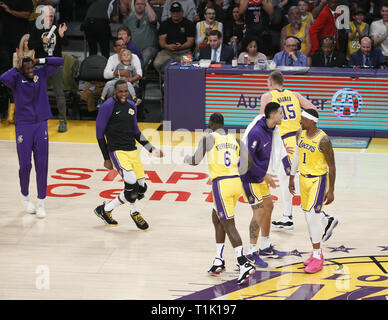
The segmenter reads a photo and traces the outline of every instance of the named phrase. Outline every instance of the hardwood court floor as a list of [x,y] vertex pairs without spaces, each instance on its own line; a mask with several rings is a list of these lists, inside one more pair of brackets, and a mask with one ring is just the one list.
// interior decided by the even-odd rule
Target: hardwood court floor
[[[234,283],[236,277],[234,252],[227,240],[225,251],[227,271],[218,277],[209,276],[206,272],[215,256],[214,232],[210,217],[211,205],[208,201],[210,189],[205,163],[195,167],[182,164],[183,154],[191,151],[193,143],[188,138],[194,136],[190,133],[179,134],[190,141],[180,141],[177,134],[172,133],[173,142],[169,141],[170,132],[155,133],[153,143],[157,144],[158,134],[165,135],[162,147],[166,154],[163,160],[153,159],[141,152],[148,179],[148,191],[138,207],[150,226],[147,232],[139,231],[130,218],[128,206],[122,206],[113,212],[119,223],[117,227],[106,226],[93,212],[94,208],[123,187],[118,176],[104,171],[102,157],[95,139],[94,122],[69,121],[67,133],[56,133],[58,122],[52,119],[49,123],[50,148],[49,161],[49,195],[46,200],[47,219],[40,220],[24,212],[20,202],[16,148],[12,126],[0,126],[1,181],[0,208],[0,299],[177,299],[204,292],[196,298],[240,299],[249,296],[265,299],[254,292],[266,289],[251,284],[243,290],[226,290],[223,285]],[[327,212],[337,217],[340,221],[331,239],[323,244],[325,259],[356,257],[386,256],[388,249],[388,183],[388,142],[384,139],[373,139],[368,149],[336,149],[337,178],[334,203],[327,207]],[[291,231],[272,230],[271,239],[278,249],[289,251],[289,255],[280,260],[270,260],[268,269],[258,269],[256,274],[268,270],[281,270],[306,259],[311,251],[305,221],[300,209],[294,206],[295,229]],[[252,210],[241,202],[237,204],[236,222],[247,251],[249,239],[248,228]],[[292,284],[293,280],[285,276],[275,281],[274,286],[278,288]],[[307,283],[324,276],[323,272],[317,276],[298,273],[298,277]],[[33,200],[36,196],[35,172],[33,167],[30,185],[30,194]],[[386,285],[388,277],[376,279],[365,278],[369,285]],[[273,219],[280,217],[282,210],[281,202],[276,202]],[[159,124],[146,124],[140,128],[157,128]],[[381,261],[382,270],[387,270],[388,266]],[[373,270],[366,275],[375,275],[379,270]],[[319,295],[320,299],[327,299],[329,295]],[[274,196],[279,196],[279,190],[273,190]]]

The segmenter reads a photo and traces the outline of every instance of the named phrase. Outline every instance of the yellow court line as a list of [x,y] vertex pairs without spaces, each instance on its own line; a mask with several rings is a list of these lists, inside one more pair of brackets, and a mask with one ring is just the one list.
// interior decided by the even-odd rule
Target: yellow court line
[[[190,147],[197,146],[199,141],[206,134],[203,132],[176,131],[167,131],[157,130],[161,123],[139,123],[139,128],[151,143],[157,146],[175,146]],[[59,120],[51,119],[48,122],[48,129],[50,142],[94,143],[97,143],[95,129],[95,121],[77,120],[68,120],[68,131],[64,133],[57,132]],[[334,151],[357,153],[363,152],[368,153],[388,153],[388,139],[384,138],[372,138],[368,148],[367,149],[351,148],[334,148]],[[0,123],[0,140],[15,140],[15,129],[14,125],[7,125],[4,121]],[[240,133],[235,136],[240,137]]]

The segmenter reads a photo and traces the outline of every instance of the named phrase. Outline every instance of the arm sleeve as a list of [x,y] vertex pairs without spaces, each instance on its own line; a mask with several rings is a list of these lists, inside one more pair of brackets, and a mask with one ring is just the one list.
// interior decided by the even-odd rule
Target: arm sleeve
[[291,170],[290,174],[294,176],[296,175],[298,169],[299,163],[299,149],[298,145],[296,145],[295,150],[293,157],[292,163]]
[[100,148],[104,158],[104,160],[108,160],[109,159],[109,155],[107,145],[105,138],[105,134],[106,128],[113,110],[113,105],[114,104],[109,101],[108,101],[102,105],[99,110],[96,120],[96,135],[98,142]]

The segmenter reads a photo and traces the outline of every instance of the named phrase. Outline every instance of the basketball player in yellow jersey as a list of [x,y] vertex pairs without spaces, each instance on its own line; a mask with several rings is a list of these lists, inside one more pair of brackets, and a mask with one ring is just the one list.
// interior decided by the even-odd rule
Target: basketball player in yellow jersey
[[[213,113],[209,120],[209,126],[212,132],[204,137],[200,142],[193,156],[186,155],[183,162],[192,165],[198,165],[207,153],[209,170],[212,182],[213,200],[215,207],[212,212],[212,220],[214,224],[217,254],[212,266],[208,271],[211,274],[219,274],[225,270],[225,264],[223,256],[225,237],[226,233],[235,251],[240,271],[240,274],[237,281],[239,285],[243,283],[255,272],[255,266],[244,256],[242,241],[234,222],[234,210],[239,197],[243,191],[240,175],[247,171],[252,162],[246,147],[241,141],[230,134],[225,134],[223,129],[224,119],[221,113]],[[240,168],[238,163],[240,158]]]
[[[282,108],[284,116],[281,123],[278,127],[283,141],[285,145],[291,161],[292,159],[296,143],[295,138],[296,132],[300,129],[301,109],[312,109],[316,110],[316,107],[299,93],[288,90],[283,87],[284,77],[282,73],[278,71],[273,71],[268,78],[268,87],[270,91],[262,95],[260,103],[260,114],[264,114],[266,105],[271,102],[276,102],[280,104]],[[284,209],[283,214],[280,220],[272,222],[273,227],[282,228],[288,230],[294,229],[292,217],[292,196],[288,189],[288,176],[283,169],[283,166],[279,161],[277,174],[280,184]]]
[[316,125],[319,116],[316,110],[310,109],[302,112],[301,123],[302,129],[299,130],[296,137],[297,144],[292,164],[289,182],[289,187],[290,193],[295,194],[295,183],[294,178],[298,169],[300,173],[300,178],[301,206],[304,212],[313,248],[313,252],[310,258],[305,261],[305,272],[310,273],[314,273],[319,271],[323,268],[324,258],[320,247],[321,235],[321,215],[324,205],[331,204],[334,200],[334,188],[336,175],[336,171],[333,148],[329,138],[323,130],[319,129]]

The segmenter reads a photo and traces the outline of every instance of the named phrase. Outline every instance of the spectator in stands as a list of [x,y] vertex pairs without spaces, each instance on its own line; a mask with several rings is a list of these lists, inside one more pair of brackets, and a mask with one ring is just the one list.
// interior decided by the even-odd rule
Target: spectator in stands
[[355,66],[359,67],[378,68],[382,66],[385,63],[385,59],[380,49],[373,47],[373,40],[368,36],[363,36],[360,40],[360,49],[350,55],[349,66],[353,67]]
[[[62,43],[64,35],[67,29],[67,25],[64,23],[57,27],[54,32],[50,32],[50,30],[54,24],[55,9],[51,6],[48,5],[43,7],[42,18],[43,24],[41,29],[38,29],[39,24],[32,27],[31,30],[31,35],[29,41],[30,48],[35,50],[35,56],[37,59],[49,57],[58,57],[62,58]],[[61,64],[53,74],[48,77],[48,84],[52,85],[56,100],[56,106],[59,112],[59,123],[58,132],[67,132],[67,118],[66,114],[67,112],[66,101],[63,86],[63,67]]]
[[199,3],[197,9],[200,22],[201,21],[206,19],[206,10],[209,8],[213,8],[215,12],[215,20],[223,23],[225,19],[225,15],[223,10],[222,7],[218,6],[215,0],[199,0]]
[[195,26],[193,22],[183,17],[184,14],[182,6],[179,2],[173,2],[170,8],[171,14],[171,18],[169,18],[160,24],[159,34],[158,38],[161,49],[156,56],[153,63],[154,67],[158,72],[163,73],[163,66],[171,59],[179,60],[183,56],[191,53],[191,49],[195,42]]
[[319,49],[319,39],[320,39],[326,36],[330,36],[335,37],[336,41],[336,47],[338,43],[336,38],[337,32],[335,22],[335,10],[337,6],[337,0],[327,0],[327,4],[323,8],[309,30],[311,42],[312,47],[311,48],[310,55],[313,55],[315,51]]
[[320,39],[320,50],[317,50],[311,58],[312,60],[311,66],[316,67],[342,67],[347,65],[347,62],[343,53],[335,49],[335,42],[334,38],[330,36],[327,36]]
[[136,44],[132,41],[131,32],[127,27],[123,26],[122,26],[118,28],[117,34],[117,38],[121,38],[124,42],[126,46],[126,48],[130,50],[132,53],[136,54],[142,63],[144,62],[143,59],[142,53],[141,52],[138,48]]
[[369,25],[364,22],[366,15],[363,9],[359,8],[352,12],[352,20],[349,25],[350,29],[348,33],[348,43],[347,54],[346,58],[349,60],[351,54],[357,51],[360,47],[360,41],[359,43],[360,38],[369,34]]
[[134,9],[131,9],[128,18],[122,23],[131,30],[132,40],[141,51],[143,58],[143,63],[146,68],[155,56],[158,50],[157,36],[157,32],[156,28],[157,24],[157,17],[153,9],[149,4],[148,0],[134,0]]
[[97,44],[99,45],[101,53],[104,56],[108,59],[110,54],[110,40],[112,36],[110,26],[110,16],[118,16],[117,8],[114,6],[110,6],[111,0],[94,0],[90,5],[87,10],[84,22],[81,26],[81,30],[85,32],[85,36],[88,43],[89,49],[89,55],[96,55],[98,52]]
[[33,9],[31,0],[2,0],[0,3],[1,18],[3,25],[4,31],[1,39],[7,51],[7,58],[11,61],[12,56],[19,43],[21,38],[24,34],[28,33],[28,19]]
[[96,102],[96,98],[99,98],[105,85],[105,82],[97,81],[92,81],[88,83],[87,84],[81,94],[80,99],[86,102],[88,108],[88,112],[92,112],[96,110],[97,110]]
[[238,58],[238,62],[239,64],[243,64],[245,63],[244,59],[245,55],[248,55],[248,64],[255,64],[260,60],[267,60],[267,58],[263,53],[259,52],[259,41],[256,37],[247,35],[243,40],[242,45],[243,52],[241,52]]
[[306,55],[300,52],[301,43],[299,39],[293,36],[288,36],[284,41],[284,50],[279,52],[275,54],[273,61],[275,62],[277,66],[305,66],[309,65]]
[[301,47],[300,51],[308,57],[311,47],[311,43],[310,39],[309,30],[310,25],[302,21],[300,11],[298,7],[293,6],[288,9],[288,16],[289,24],[282,28],[281,32],[280,47],[282,51],[284,48],[283,44],[286,37],[293,36],[297,37],[301,42]]
[[211,30],[217,30],[223,33],[223,26],[222,22],[216,21],[216,10],[212,7],[208,7],[205,11],[205,20],[197,22],[196,27],[196,37],[195,41],[196,45],[196,54],[200,55],[199,54],[200,49],[205,46],[209,44],[209,38]]
[[[107,80],[111,80],[116,77],[126,77],[127,82],[131,82],[135,90],[137,97],[139,94],[139,81],[142,78],[143,74],[140,59],[134,54],[132,54],[132,58],[130,63],[131,67],[134,67],[136,71],[136,75],[131,78],[131,72],[123,67],[122,69],[116,69],[120,63],[119,54],[121,50],[126,48],[124,41],[120,38],[115,38],[113,41],[113,48],[116,53],[109,57],[106,66],[104,70],[104,78]],[[113,87],[110,87],[105,98],[113,96]]]
[[223,35],[224,43],[231,45],[234,50],[236,56],[241,50],[241,43],[243,38],[245,25],[243,17],[239,14],[239,4],[233,4],[231,11],[231,17],[227,18],[225,22]]
[[388,2],[384,1],[381,6],[380,14],[382,19],[372,22],[370,28],[370,35],[374,42],[375,46],[381,49],[382,53],[387,61],[388,61]]
[[312,13],[308,11],[309,5],[309,0],[299,0],[298,3],[298,8],[299,8],[302,21],[311,26],[314,21],[314,19]]
[[263,41],[266,45],[263,51],[266,55],[272,54],[273,49],[272,46],[272,40],[270,28],[270,17],[274,11],[273,0],[252,1],[248,0],[240,0],[240,14],[245,17],[245,22],[246,30],[245,35],[251,35],[255,36]]
[[213,62],[224,62],[227,64],[231,64],[234,57],[234,52],[231,47],[227,45],[222,43],[223,41],[221,32],[217,30],[212,30],[209,35],[209,45],[205,46],[200,49],[200,53],[199,58],[202,59],[209,59]]
[[19,63],[22,59],[26,57],[30,57],[33,60],[35,57],[35,50],[33,49],[29,49],[29,44],[30,34],[25,34],[21,39],[18,48],[16,48],[16,52],[14,52],[13,57],[13,67],[17,67]]
[[166,0],[165,4],[164,5],[161,19],[162,23],[171,17],[171,7],[173,3],[177,2],[181,5],[183,12],[183,17],[187,19],[192,22],[196,22],[199,21],[199,17],[197,14],[197,12],[195,4],[193,0]]

